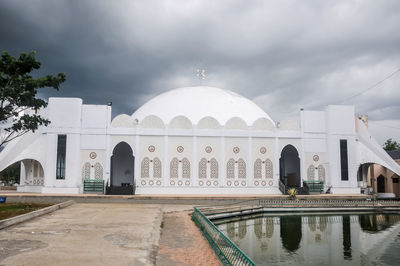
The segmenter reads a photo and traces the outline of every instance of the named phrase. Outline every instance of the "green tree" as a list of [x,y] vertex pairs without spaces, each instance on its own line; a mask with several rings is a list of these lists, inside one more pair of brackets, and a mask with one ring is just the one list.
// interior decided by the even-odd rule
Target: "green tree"
[[400,144],[390,138],[384,143],[383,148],[384,150],[389,151],[400,149]]
[[20,167],[21,163],[19,162],[18,162],[11,165],[5,169],[1,172],[0,173],[0,179],[7,184],[12,183],[19,183],[20,181]]
[[51,122],[40,116],[36,111],[47,106],[47,102],[42,99],[36,97],[38,89],[47,87],[59,90],[60,84],[64,82],[66,78],[65,73],[59,73],[57,76],[47,75],[43,77],[35,78],[31,74],[31,72],[40,68],[41,64],[35,58],[35,52],[21,53],[19,58],[15,58],[6,51],[4,51],[0,60],[0,126],[1,130],[0,135],[0,148],[5,144],[14,139],[30,131],[35,132],[39,126],[46,126]]

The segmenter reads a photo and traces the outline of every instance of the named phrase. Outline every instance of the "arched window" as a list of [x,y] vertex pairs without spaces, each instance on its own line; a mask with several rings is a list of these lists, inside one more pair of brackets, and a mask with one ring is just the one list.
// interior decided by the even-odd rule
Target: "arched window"
[[234,179],[235,177],[235,172],[234,174],[235,170],[234,172],[235,163],[234,158],[233,160],[232,158],[228,160],[227,165],[227,178],[230,179]]
[[211,164],[210,168],[211,176],[210,174],[211,179],[218,179],[218,163],[216,159],[214,158],[213,157],[210,161],[210,165]]
[[318,176],[319,180],[325,182],[325,169],[323,165],[319,165],[318,168]]
[[143,158],[141,165],[141,178],[149,178],[149,167],[150,161],[148,157],[144,157],[146,158]]
[[308,168],[307,173],[307,178],[310,182],[311,181],[315,179],[315,173],[314,169],[315,171],[314,165],[310,165]]
[[200,179],[204,179],[207,178],[207,160],[204,158],[202,158],[199,163],[199,177]]
[[161,160],[157,157],[156,156],[153,160],[153,177],[156,178],[161,178],[162,174],[162,167]]
[[82,175],[83,179],[90,179],[90,168],[91,166],[89,162],[87,162],[83,165],[82,170]]
[[179,162],[177,158],[173,158],[170,163],[170,178],[178,178],[178,164]]
[[97,162],[94,167],[95,173],[95,179],[103,179],[103,168],[101,164]]
[[188,159],[187,158],[183,158],[182,161],[182,178],[186,178],[189,179],[190,177],[190,163]]
[[273,177],[273,165],[271,160],[270,159],[266,159],[265,162],[266,178],[268,179],[272,179]]
[[247,178],[246,177],[246,164],[244,160],[240,158],[239,160],[238,158],[238,178],[243,179]]
[[261,159],[257,159],[254,164],[254,179],[261,179],[262,177],[262,163]]

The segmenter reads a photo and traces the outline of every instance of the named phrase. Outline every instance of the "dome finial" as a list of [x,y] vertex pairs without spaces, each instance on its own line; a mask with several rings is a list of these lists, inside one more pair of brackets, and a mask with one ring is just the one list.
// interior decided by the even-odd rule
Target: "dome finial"
[[197,76],[200,82],[200,86],[202,84],[202,80],[204,80],[206,76],[205,73],[205,69],[197,69]]

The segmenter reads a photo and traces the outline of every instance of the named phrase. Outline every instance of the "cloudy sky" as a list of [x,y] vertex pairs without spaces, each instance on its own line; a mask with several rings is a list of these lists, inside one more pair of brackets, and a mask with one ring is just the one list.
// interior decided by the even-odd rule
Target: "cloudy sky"
[[[252,1],[248,0],[150,1],[87,1],[79,0],[36,1],[0,0],[0,48],[16,55],[23,51],[37,50],[37,59],[42,62],[42,67],[38,74],[65,72],[68,79],[59,92],[43,89],[40,93],[41,97],[57,96],[80,97],[88,104],[103,104],[113,101],[113,115],[124,113],[130,114],[148,100],[158,94],[177,87],[199,85],[195,70],[205,68],[207,77],[203,84],[232,90],[253,100],[277,122],[287,116],[297,116],[300,108],[318,110],[329,104],[351,104],[356,106],[357,115],[368,114],[370,121],[370,129],[381,144],[389,137],[400,142],[400,71],[396,72],[400,67],[400,0],[366,1],[347,0],[343,1]],[[395,72],[391,77],[378,83]]]

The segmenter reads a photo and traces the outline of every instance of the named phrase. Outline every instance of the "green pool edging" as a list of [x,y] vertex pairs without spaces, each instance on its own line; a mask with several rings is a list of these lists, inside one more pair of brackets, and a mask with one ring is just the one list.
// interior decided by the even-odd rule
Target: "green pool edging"
[[198,208],[194,207],[194,211],[192,214],[192,218],[196,224],[200,229],[214,251],[218,258],[219,258],[223,265],[256,265],[245,253],[210,221]]

